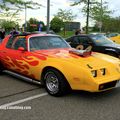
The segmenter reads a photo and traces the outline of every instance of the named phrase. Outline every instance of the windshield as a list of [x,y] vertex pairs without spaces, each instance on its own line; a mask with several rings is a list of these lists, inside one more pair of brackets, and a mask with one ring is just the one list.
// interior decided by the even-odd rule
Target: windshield
[[100,45],[109,44],[113,44],[113,41],[109,39],[103,35],[90,35],[90,37],[94,42],[96,45]]
[[115,37],[119,35],[118,33],[110,33],[108,34],[105,35],[109,38],[112,37]]
[[30,51],[35,50],[49,49],[62,48],[69,48],[70,46],[65,42],[66,41],[61,38],[62,37],[54,36],[35,36],[37,37],[32,37],[29,39],[30,45]]

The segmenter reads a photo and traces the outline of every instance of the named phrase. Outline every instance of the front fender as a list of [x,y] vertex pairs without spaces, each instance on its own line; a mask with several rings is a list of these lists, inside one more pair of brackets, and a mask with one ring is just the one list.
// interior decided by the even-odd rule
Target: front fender
[[88,87],[91,86],[95,86],[95,83],[93,78],[90,72],[91,71],[84,68],[79,65],[76,65],[70,62],[70,63],[65,62],[67,63],[63,62],[65,61],[60,61],[58,65],[58,62],[50,62],[45,64],[42,69],[40,73],[41,73],[40,76],[41,79],[42,73],[44,69],[44,68],[49,67],[55,68],[56,69],[62,73],[66,79],[72,89],[81,89],[79,88],[83,89],[87,89],[85,88],[90,89],[92,89]]

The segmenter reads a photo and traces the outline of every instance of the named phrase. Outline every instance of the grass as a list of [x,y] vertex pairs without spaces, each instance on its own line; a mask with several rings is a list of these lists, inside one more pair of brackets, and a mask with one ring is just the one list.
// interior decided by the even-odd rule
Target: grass
[[66,31],[64,34],[64,31],[60,31],[62,32],[56,33],[59,35],[63,37],[63,38],[67,38],[74,35],[75,32],[73,31]]

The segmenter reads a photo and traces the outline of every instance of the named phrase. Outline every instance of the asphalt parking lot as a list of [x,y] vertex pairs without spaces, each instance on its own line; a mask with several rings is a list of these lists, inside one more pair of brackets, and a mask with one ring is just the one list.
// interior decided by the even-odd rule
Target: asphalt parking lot
[[0,120],[119,120],[120,118],[120,88],[116,88],[116,89],[105,92],[99,93],[92,93],[80,91],[74,91],[71,93],[65,96],[61,97],[53,97],[47,94],[43,87],[34,84],[28,83],[8,75],[3,75],[1,76],[0,77],[0,106],[10,106],[8,105],[17,106],[28,106],[32,109],[0,109]]

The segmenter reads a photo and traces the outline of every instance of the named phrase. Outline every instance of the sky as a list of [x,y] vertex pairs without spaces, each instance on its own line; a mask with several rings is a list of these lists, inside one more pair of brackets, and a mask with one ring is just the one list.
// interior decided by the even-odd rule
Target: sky
[[[74,1],[80,1],[78,0],[50,0],[50,5],[51,3],[50,10],[50,20],[52,19],[54,15],[58,12],[58,9],[69,10],[71,9],[74,15],[75,13],[77,16],[74,20],[74,21],[82,23],[81,24],[81,26],[85,26],[86,19],[84,15],[83,17],[83,12],[82,14],[81,10],[83,6],[82,4],[77,6],[72,6],[71,8],[70,3]],[[47,17],[47,0],[34,0],[32,1],[37,2],[43,5],[45,7],[41,7],[40,9],[35,10],[27,9],[27,20],[29,20],[29,18],[32,18],[30,17],[38,19],[40,21],[44,21],[45,25],[47,20],[47,19],[46,15]],[[109,5],[109,9],[112,10],[114,10],[115,11],[113,15],[114,16],[120,16],[120,10],[119,5],[120,7],[120,1],[118,0],[103,0],[103,2],[106,1],[110,4],[107,5]],[[20,23],[23,24],[25,20],[25,14],[24,9],[20,14],[20,16],[19,16],[21,20]],[[99,1],[101,0],[97,0]]]

